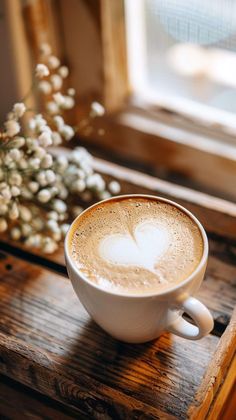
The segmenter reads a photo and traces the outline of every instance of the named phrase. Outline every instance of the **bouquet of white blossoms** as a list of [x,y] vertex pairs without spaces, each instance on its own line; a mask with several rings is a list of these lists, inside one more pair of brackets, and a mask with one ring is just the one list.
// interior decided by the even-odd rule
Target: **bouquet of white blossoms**
[[[30,247],[36,247],[47,253],[54,252],[65,235],[69,227],[68,220],[78,215],[84,209],[77,203],[89,201],[93,199],[103,199],[120,192],[120,185],[114,180],[107,185],[101,175],[93,171],[93,157],[83,147],[77,147],[65,154],[54,154],[53,147],[59,145],[64,141],[68,141],[74,137],[76,129],[65,123],[62,112],[75,106],[75,90],[71,87],[64,92],[63,86],[69,72],[67,67],[61,65],[59,59],[51,54],[51,48],[46,44],[41,47],[41,63],[37,65],[32,89],[37,89],[41,95],[45,95],[45,111],[42,115],[26,107],[26,103],[29,95],[21,102],[14,105],[12,110],[7,116],[4,128],[0,134],[0,232],[7,232],[13,240],[20,240]],[[104,108],[95,101],[92,105],[89,119],[100,116],[104,113]]]

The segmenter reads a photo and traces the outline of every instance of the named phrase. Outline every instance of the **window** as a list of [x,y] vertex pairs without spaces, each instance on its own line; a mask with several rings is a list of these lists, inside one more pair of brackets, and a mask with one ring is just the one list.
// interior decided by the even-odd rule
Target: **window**
[[[201,190],[226,199],[235,200],[236,194],[234,178],[236,173],[236,120],[234,102],[236,75],[235,61],[236,33],[236,3],[232,0],[80,0],[37,0],[27,3],[19,1],[19,20],[24,20],[21,24],[25,29],[26,48],[32,61],[36,59],[39,46],[43,41],[51,43],[55,52],[70,68],[71,85],[75,87],[78,94],[76,114],[70,117],[80,120],[86,117],[91,102],[97,100],[105,105],[107,112],[102,120],[95,120],[89,130],[80,135],[80,144],[87,146],[94,155],[154,174],[160,178]],[[22,52],[16,36],[16,50]],[[11,13],[15,17],[15,8]]]
[[196,116],[206,123],[215,122],[225,125],[228,132],[236,133],[236,2],[232,0],[159,0],[125,0],[126,10],[126,24],[130,82],[135,94],[149,102],[173,109],[186,115]]

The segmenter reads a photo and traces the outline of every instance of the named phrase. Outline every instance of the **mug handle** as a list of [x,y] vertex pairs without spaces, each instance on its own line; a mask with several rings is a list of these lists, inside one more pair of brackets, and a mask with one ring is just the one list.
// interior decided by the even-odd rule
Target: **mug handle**
[[181,303],[181,309],[189,315],[193,320],[196,326],[183,319],[182,316],[172,323],[166,330],[170,332],[184,338],[192,340],[197,340],[203,337],[209,333],[213,329],[214,323],[213,319],[211,314],[204,304],[203,305],[200,301],[193,297],[189,297]]

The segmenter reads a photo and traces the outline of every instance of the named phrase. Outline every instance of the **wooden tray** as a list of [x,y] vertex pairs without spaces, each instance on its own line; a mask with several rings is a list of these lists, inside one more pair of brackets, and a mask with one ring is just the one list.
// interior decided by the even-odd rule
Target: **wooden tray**
[[[216,419],[233,385],[235,377],[236,312],[233,312],[236,294],[235,282],[236,248],[236,205],[232,203],[165,182],[100,160],[95,160],[95,167],[108,178],[115,177],[121,180],[123,193],[145,193],[161,195],[173,199],[193,211],[207,229],[210,243],[210,255],[206,278],[197,295],[210,309],[215,319],[215,327],[212,334],[196,342],[188,341],[167,333],[163,334],[158,340],[144,345],[128,345],[112,339],[91,320],[75,295],[66,274],[62,250],[48,258],[5,241],[1,241],[0,322],[0,373],[32,389],[28,394],[22,388],[16,389],[5,380],[1,380],[0,395],[15,397],[16,405],[9,404],[7,412],[17,419],[17,399],[21,399],[21,410],[41,418],[46,418],[143,419],[202,419],[207,418]],[[6,414],[6,403],[0,396],[0,412]],[[34,395],[34,391],[44,395],[46,400],[41,400],[39,394]]]

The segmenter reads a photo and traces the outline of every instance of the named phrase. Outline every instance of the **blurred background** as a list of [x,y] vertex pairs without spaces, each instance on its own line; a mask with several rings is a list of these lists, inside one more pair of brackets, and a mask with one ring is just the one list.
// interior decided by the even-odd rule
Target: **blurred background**
[[[236,94],[236,4],[234,0],[115,0],[2,0],[0,4],[1,66],[0,88],[1,92],[0,117],[2,123],[14,103],[21,100],[30,89],[33,70],[39,56],[39,48],[42,43],[49,43],[62,62],[70,67],[70,86],[75,87],[77,94],[77,107],[70,119],[76,123],[82,121],[81,131],[73,143],[85,145],[94,155],[159,177],[163,179],[233,201],[236,199]],[[106,109],[106,114],[91,124],[85,119],[92,101],[102,102]],[[37,91],[31,99],[38,107]]]

